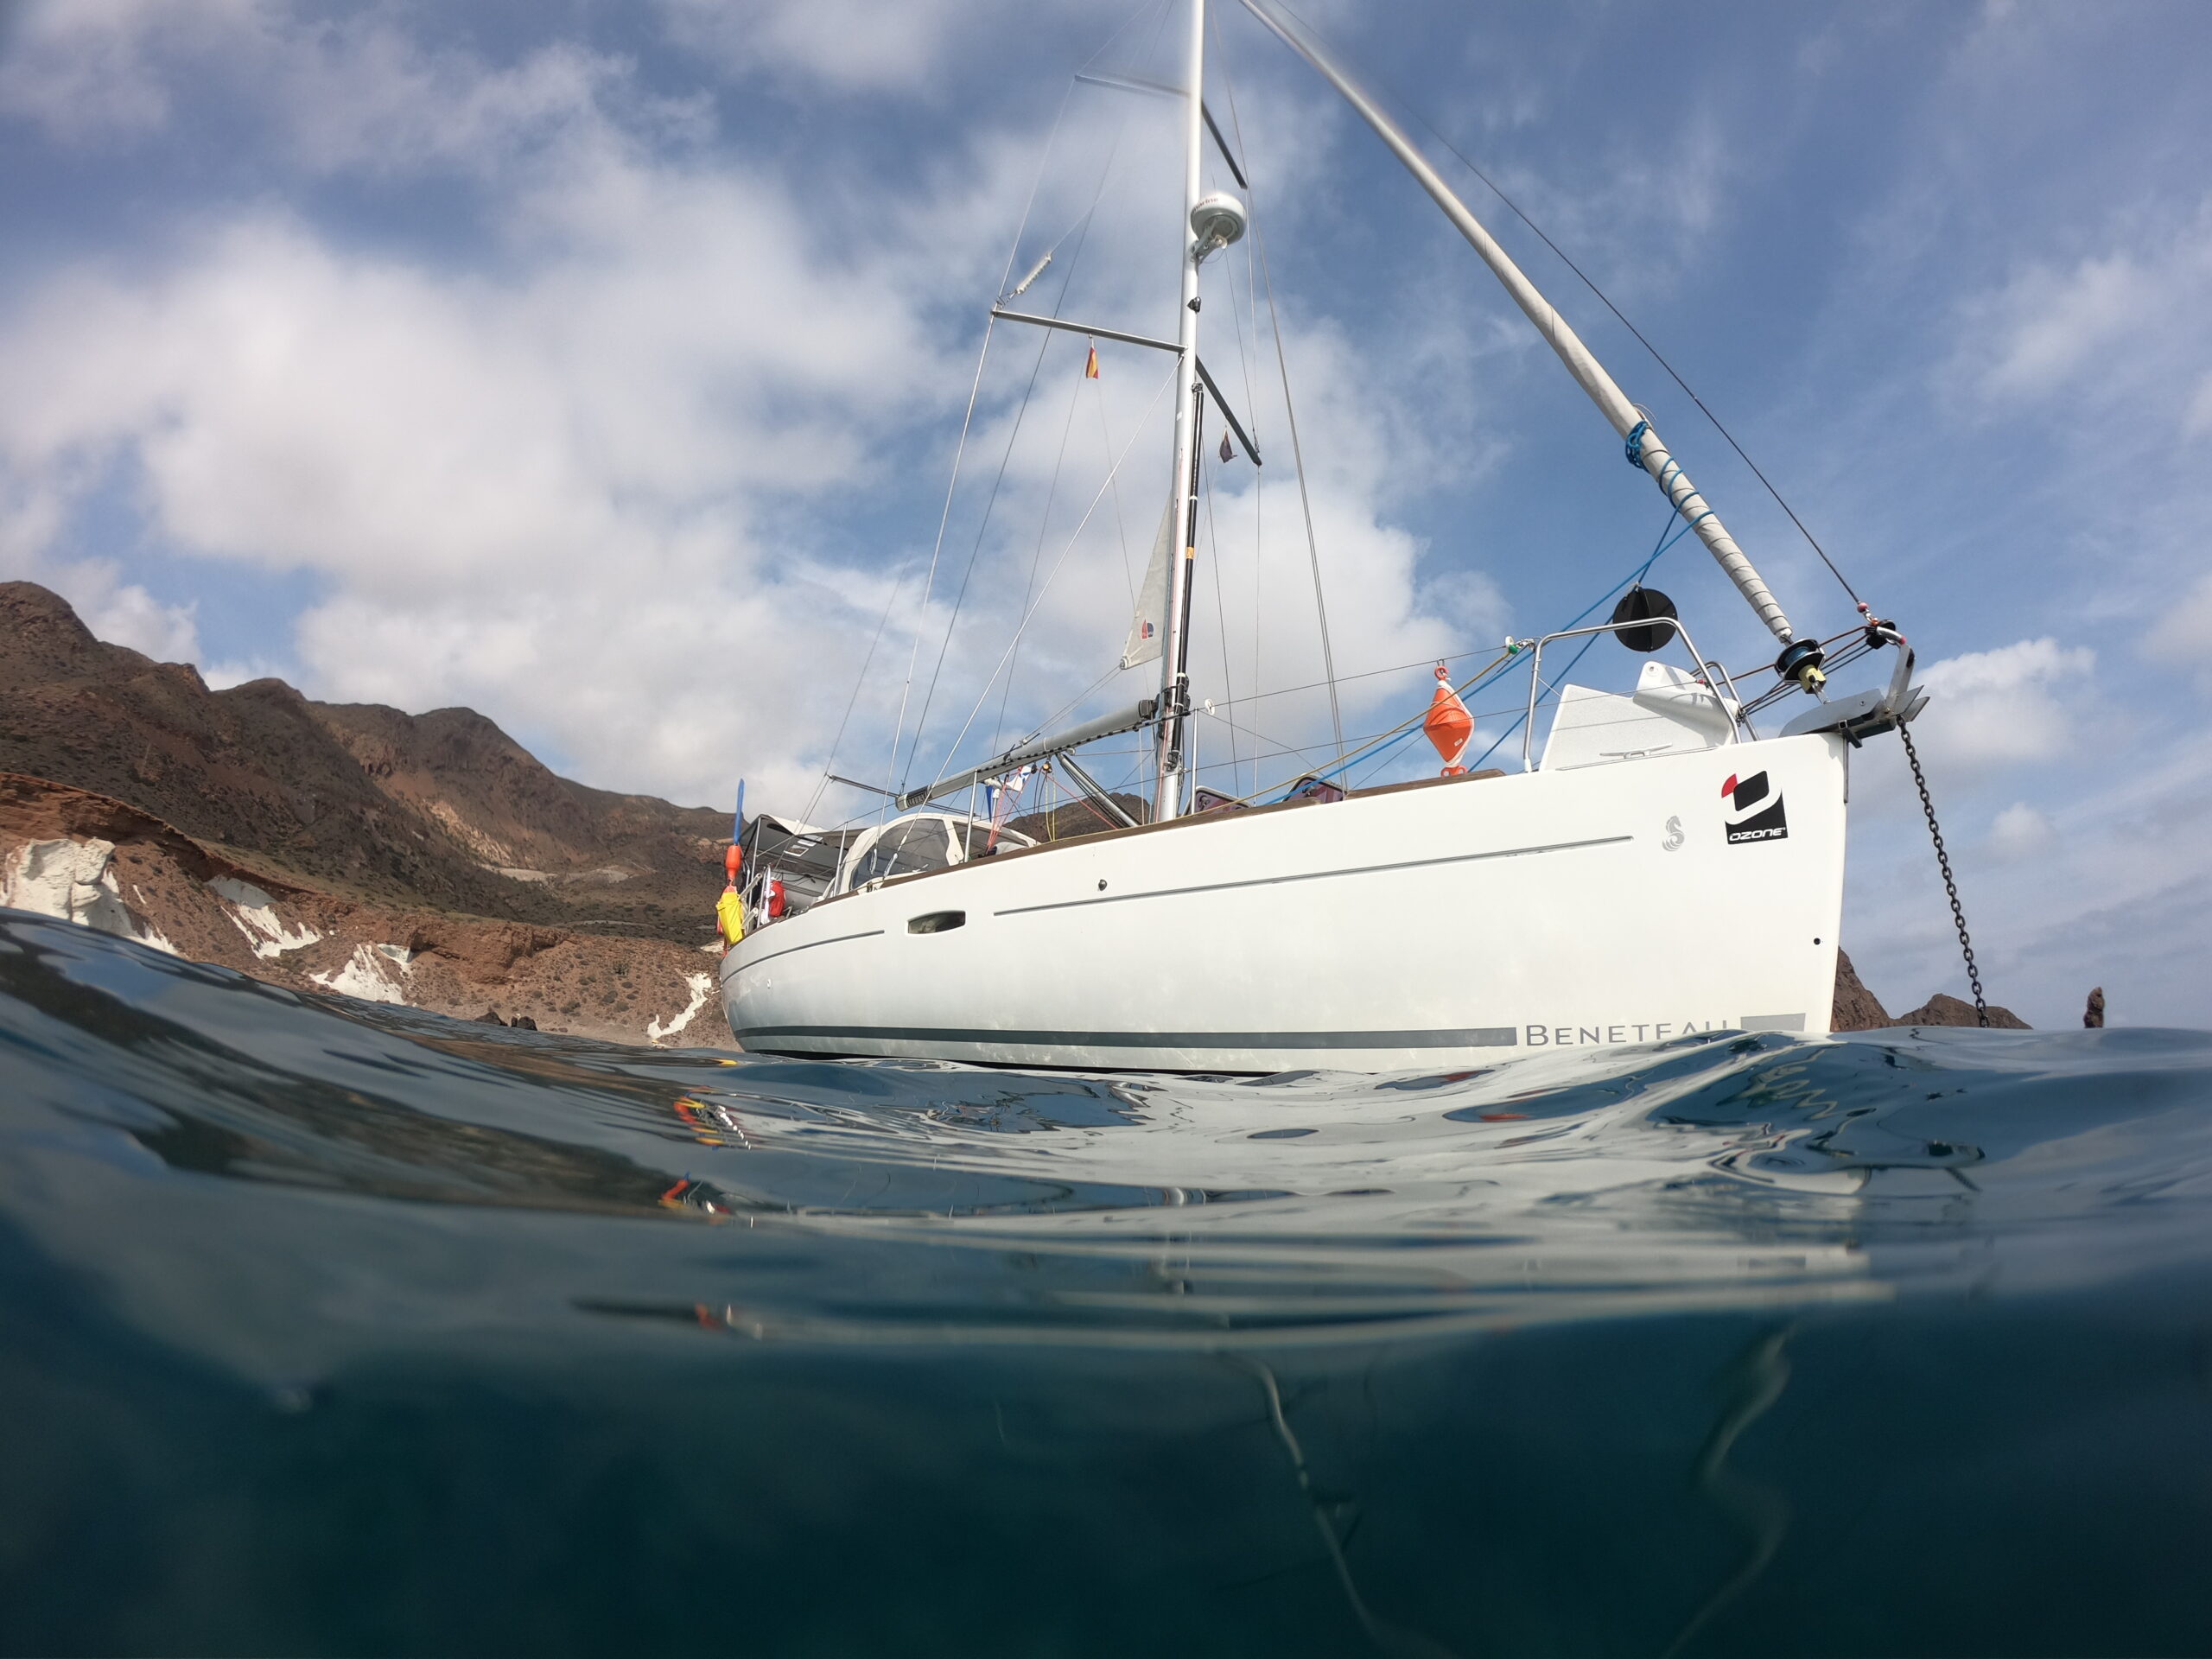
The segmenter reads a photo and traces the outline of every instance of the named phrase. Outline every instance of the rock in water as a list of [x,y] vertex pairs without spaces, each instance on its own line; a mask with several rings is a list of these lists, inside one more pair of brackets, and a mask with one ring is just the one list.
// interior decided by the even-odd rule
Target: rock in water
[[[1886,1022],[1892,1027],[1930,1026],[1974,1027],[1979,1023],[1974,1004],[1949,995],[1938,993],[1920,1007]],[[2024,1030],[2032,1028],[2010,1010],[1996,1005],[1986,1006],[1988,1024],[1991,1028]]]
[[[1892,1018],[1859,978],[1847,953],[1839,950],[1830,1030],[1839,1033],[1917,1026],[1977,1026],[1977,1017],[1972,1003],[1940,993],[1911,1012]],[[2009,1010],[1992,1004],[1986,1010],[1991,1028],[2030,1029],[2028,1024]],[[2085,1023],[2101,1024],[2101,991],[2091,994],[2094,1021],[2085,1016]]]
[[2106,1000],[2102,987],[2096,987],[2088,995],[2082,1021],[2085,1028],[2100,1029],[2105,1026]]

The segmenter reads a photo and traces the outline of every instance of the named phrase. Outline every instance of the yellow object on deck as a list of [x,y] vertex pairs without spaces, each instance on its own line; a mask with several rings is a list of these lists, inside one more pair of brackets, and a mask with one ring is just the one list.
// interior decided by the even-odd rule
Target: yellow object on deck
[[734,945],[744,937],[744,908],[741,894],[734,887],[725,889],[715,907],[715,914],[722,938],[727,945]]

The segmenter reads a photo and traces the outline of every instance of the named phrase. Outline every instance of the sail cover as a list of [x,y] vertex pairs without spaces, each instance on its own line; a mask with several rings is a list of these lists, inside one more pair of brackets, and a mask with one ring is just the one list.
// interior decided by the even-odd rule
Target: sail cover
[[1139,593],[1133,623],[1119,664],[1125,670],[1160,658],[1167,601],[1174,503],[1172,499],[1163,511],[1148,565]]

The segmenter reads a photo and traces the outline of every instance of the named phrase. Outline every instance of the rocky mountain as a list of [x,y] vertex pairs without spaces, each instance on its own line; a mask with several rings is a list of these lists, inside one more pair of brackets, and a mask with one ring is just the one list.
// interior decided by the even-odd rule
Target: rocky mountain
[[702,943],[710,938],[727,817],[718,810],[596,790],[555,775],[488,719],[463,708],[413,715],[385,706],[320,704],[274,678],[212,691],[191,665],[163,664],[94,638],[60,597],[31,582],[0,583],[0,767],[124,801],[221,855],[245,858],[281,877],[360,901],[456,911],[524,922]]

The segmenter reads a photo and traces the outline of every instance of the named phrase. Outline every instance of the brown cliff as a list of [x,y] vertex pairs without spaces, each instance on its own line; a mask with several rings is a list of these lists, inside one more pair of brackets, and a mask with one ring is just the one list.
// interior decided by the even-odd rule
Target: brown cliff
[[569,929],[484,918],[430,907],[360,900],[299,882],[277,868],[200,842],[132,805],[45,779],[0,772],[0,905],[66,918],[300,992],[333,992],[469,1019],[529,1020],[540,1028],[620,1041],[732,1046],[714,988],[716,953],[656,938],[609,938]]
[[32,582],[0,583],[0,766],[126,802],[195,840],[293,880],[361,901],[437,908],[535,924],[611,931],[696,944],[709,940],[725,818],[720,811],[591,789],[555,775],[487,719],[462,708],[412,715],[384,706],[317,704],[276,679],[212,692],[192,666],[162,664],[94,638],[62,599]]

